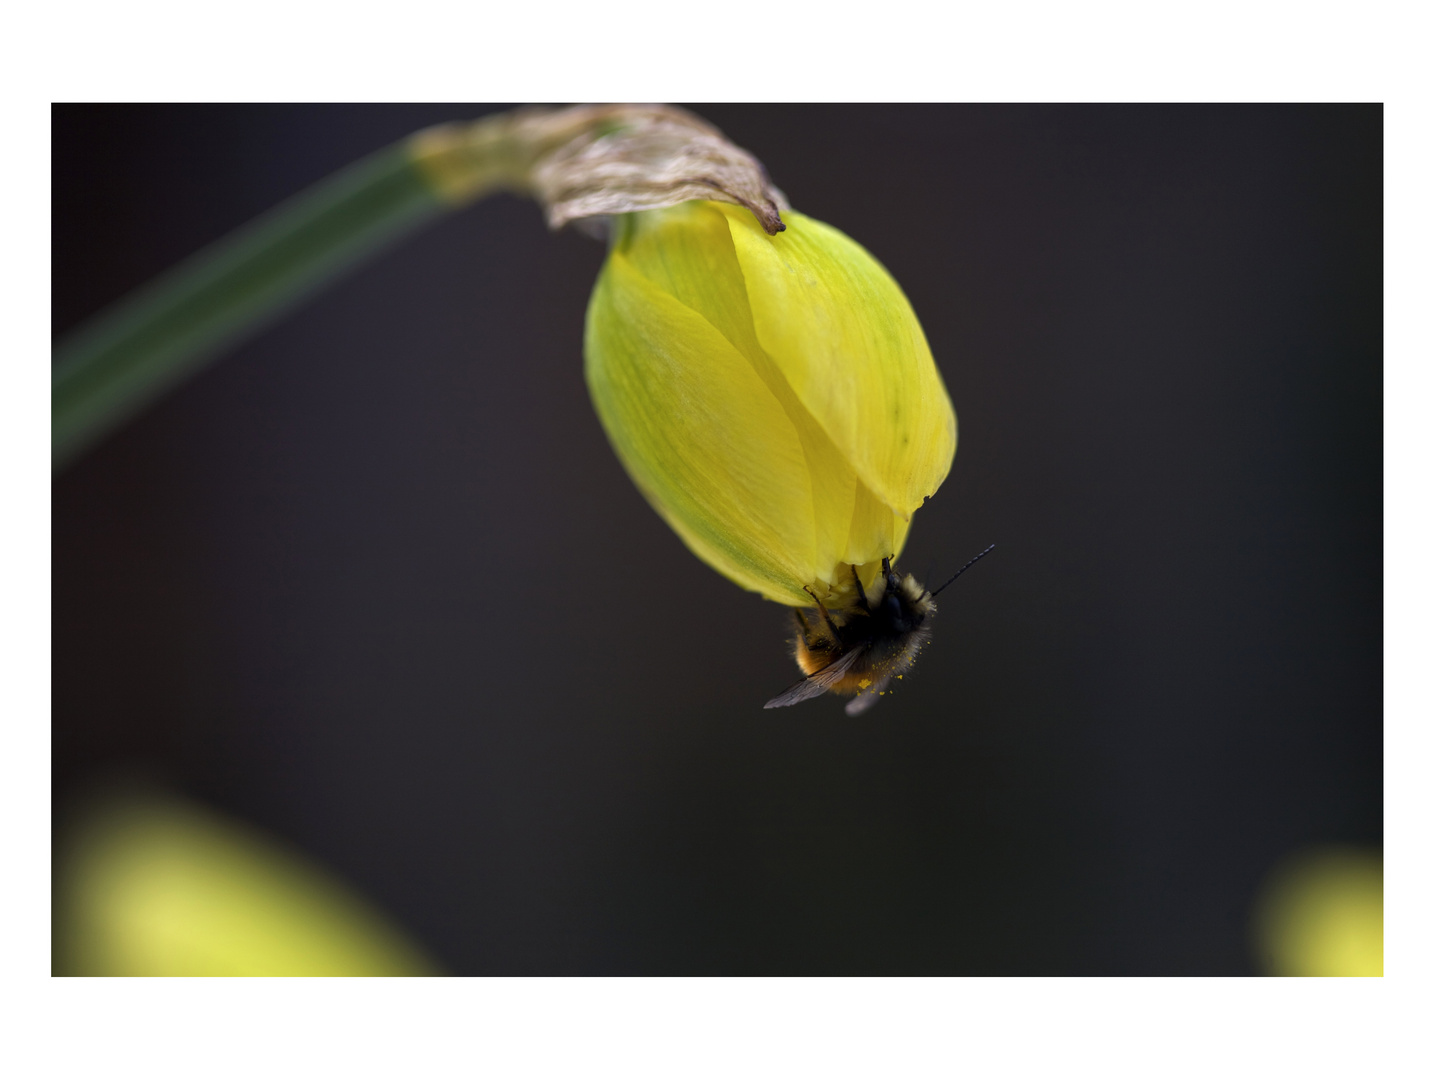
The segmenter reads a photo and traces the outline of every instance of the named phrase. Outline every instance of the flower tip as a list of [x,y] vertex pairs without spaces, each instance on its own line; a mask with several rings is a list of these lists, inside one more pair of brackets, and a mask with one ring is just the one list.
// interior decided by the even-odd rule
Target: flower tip
[[778,206],[770,200],[759,203],[748,202],[744,204],[753,214],[766,233],[771,236],[786,230],[786,224],[781,220]]

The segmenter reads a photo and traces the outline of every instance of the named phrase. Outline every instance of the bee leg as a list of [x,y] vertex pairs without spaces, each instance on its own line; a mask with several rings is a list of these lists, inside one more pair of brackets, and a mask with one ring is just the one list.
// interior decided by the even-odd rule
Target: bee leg
[[884,580],[887,588],[889,592],[895,592],[899,585],[899,580],[891,567],[889,557],[884,557],[882,561],[882,568]]
[[804,585],[804,588],[812,597],[816,606],[835,642],[840,644],[842,640],[840,630],[833,621],[829,613],[823,604],[810,587]]
[[871,611],[867,597],[856,566],[852,564],[851,569],[853,574],[858,602],[862,609],[870,616]]

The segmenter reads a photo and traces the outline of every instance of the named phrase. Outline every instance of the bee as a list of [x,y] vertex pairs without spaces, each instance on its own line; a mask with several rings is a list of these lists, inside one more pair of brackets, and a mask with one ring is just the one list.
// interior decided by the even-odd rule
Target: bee
[[853,566],[854,592],[852,602],[830,610],[810,587],[805,587],[816,607],[806,613],[794,608],[798,631],[793,654],[805,678],[766,703],[765,708],[786,707],[828,693],[856,695],[844,708],[849,716],[858,716],[872,706],[894,678],[901,679],[931,637],[930,623],[937,610],[934,598],[995,547],[994,543],[962,566],[946,583],[934,591],[928,591],[910,574],[899,578],[887,557],[882,560],[881,583],[883,592],[873,602]]

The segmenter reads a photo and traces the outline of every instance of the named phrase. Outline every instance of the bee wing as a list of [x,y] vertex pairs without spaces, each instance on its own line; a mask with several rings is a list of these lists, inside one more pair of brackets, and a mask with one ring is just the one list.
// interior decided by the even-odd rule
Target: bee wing
[[767,702],[763,708],[774,708],[788,706],[817,697],[826,692],[842,678],[856,662],[865,650],[859,647],[846,653],[827,666],[801,680],[785,691]]
[[846,714],[853,717],[863,714],[874,705],[891,680],[891,676],[886,676],[881,678],[870,687],[862,691],[844,706]]

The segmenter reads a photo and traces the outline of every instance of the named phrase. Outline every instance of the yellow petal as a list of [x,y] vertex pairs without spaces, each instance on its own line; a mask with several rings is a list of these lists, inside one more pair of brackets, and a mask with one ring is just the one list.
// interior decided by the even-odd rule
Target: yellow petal
[[703,317],[750,361],[763,354],[753,327],[747,290],[726,219],[711,202],[689,202],[659,211],[627,215],[616,223],[615,248],[651,283]]
[[[880,560],[885,556],[894,558],[901,553],[911,521],[899,515],[877,497],[862,483],[858,480],[852,515],[845,544],[838,557],[839,563],[870,567],[874,576],[880,566]],[[870,585],[869,579],[865,573],[862,579]]]
[[[923,455],[899,449],[904,440],[925,440],[931,473],[945,475],[954,445],[955,419],[909,306],[882,269],[844,236],[799,216],[795,224],[822,258],[848,266],[826,289],[764,298],[765,281],[749,276],[739,249],[743,236],[720,204],[693,202],[616,219],[614,246],[590,306],[585,348],[590,387],[604,428],[640,490],[695,553],[738,583],[786,604],[809,603],[803,587],[848,589],[853,565],[870,586],[883,557],[899,555],[916,505],[900,492],[888,459]],[[758,308],[788,301],[814,308],[789,317],[794,326],[839,321],[884,323],[851,348],[831,346],[851,369],[832,372],[833,381],[846,385],[886,378],[899,415],[905,409],[921,420],[921,402],[903,398],[911,384],[936,389],[936,438],[887,421],[884,413],[858,418],[856,441],[872,460],[865,463],[834,436],[832,418],[817,415],[792,378],[793,356],[773,357],[762,337]],[[850,289],[853,276],[866,282],[865,292]],[[804,355],[819,355],[820,341]]]
[[801,587],[815,576],[815,529],[812,487],[802,444],[785,410],[748,360],[711,322],[639,273],[618,245],[609,255],[590,302],[585,337],[586,375],[595,407],[615,450],[641,491],[695,553],[738,584],[785,604],[802,604],[808,600]]
[[745,280],[757,339],[803,404],[871,492],[905,519],[935,492],[948,473],[956,447],[956,418],[918,321],[897,284],[869,253],[836,229],[793,211],[785,215],[786,231],[770,238],[748,212],[734,207],[712,204],[726,218]]
[[238,823],[177,799],[146,796],[109,799],[91,813],[64,850],[56,928],[57,966],[66,974],[108,976],[263,976],[424,975],[436,973],[432,964],[377,912],[324,871]]
[[1380,851],[1346,847],[1316,847],[1289,855],[1267,878],[1259,892],[1255,912],[1256,941],[1262,962],[1271,974],[1285,976],[1383,976],[1383,861]]
[[[799,400],[781,372],[757,342],[746,287],[726,219],[712,203],[691,202],[659,212],[631,215],[615,247],[651,284],[701,315],[744,357],[782,408],[801,442],[813,510],[813,573],[796,585],[828,585],[846,579],[849,547],[863,552],[858,564],[896,552],[889,548],[870,553],[890,541],[890,524],[879,536],[859,537],[854,526],[854,514],[866,525],[872,516],[859,504],[859,481],[846,459]],[[802,601],[811,603],[805,593],[799,593]]]

